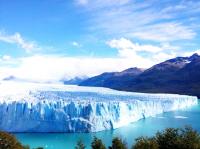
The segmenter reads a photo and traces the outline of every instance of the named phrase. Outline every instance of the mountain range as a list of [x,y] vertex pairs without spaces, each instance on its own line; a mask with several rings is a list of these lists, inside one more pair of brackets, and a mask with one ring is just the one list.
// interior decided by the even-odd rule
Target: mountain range
[[77,77],[70,79],[62,79],[59,81],[64,83],[62,84],[69,85],[77,85],[86,80],[87,79],[89,78],[85,76],[83,77]]
[[79,84],[81,86],[91,86],[106,87],[119,90],[136,92],[153,93],[174,93],[179,94],[194,95],[200,97],[200,56],[196,53],[189,57],[177,57],[163,62],[155,65],[148,69],[144,69],[133,67],[135,68],[130,68],[121,72],[114,72],[104,73],[100,75],[86,79]]

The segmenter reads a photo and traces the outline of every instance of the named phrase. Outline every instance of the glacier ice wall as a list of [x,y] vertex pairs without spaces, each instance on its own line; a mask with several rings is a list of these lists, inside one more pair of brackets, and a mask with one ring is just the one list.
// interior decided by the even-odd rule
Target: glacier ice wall
[[0,130],[3,130],[11,132],[94,132],[109,129],[114,129],[128,124],[144,118],[165,112],[185,108],[199,103],[196,97],[183,95],[161,94],[148,94],[117,91],[110,89],[95,87],[87,87],[71,86],[47,84],[21,83],[7,82],[0,82]]

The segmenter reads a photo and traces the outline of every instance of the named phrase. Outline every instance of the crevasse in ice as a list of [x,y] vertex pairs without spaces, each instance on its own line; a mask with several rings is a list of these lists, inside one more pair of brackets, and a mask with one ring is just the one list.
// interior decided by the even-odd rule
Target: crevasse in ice
[[3,130],[11,132],[94,132],[109,129],[114,129],[131,123],[141,119],[165,112],[184,108],[198,104],[197,98],[193,96],[170,94],[152,94],[136,93],[117,91],[111,89],[95,87],[84,87],[53,84],[45,84],[10,82],[0,82],[0,130]]

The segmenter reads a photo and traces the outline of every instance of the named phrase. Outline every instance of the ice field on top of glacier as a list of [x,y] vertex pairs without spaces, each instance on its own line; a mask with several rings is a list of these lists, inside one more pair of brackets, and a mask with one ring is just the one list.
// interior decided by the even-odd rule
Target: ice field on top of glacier
[[149,94],[128,92],[118,91],[110,89],[98,87],[83,87],[70,85],[54,84],[49,84],[27,83],[7,81],[2,81],[0,84],[0,130],[4,130],[12,132],[94,132],[109,129],[114,129],[128,124],[144,118],[165,112],[184,108],[198,104],[197,97],[192,96],[169,94]]
[[[11,101],[24,101],[26,100],[31,101],[30,94],[34,100],[31,102],[35,102],[43,100],[53,100],[53,101],[62,99],[63,100],[85,100],[100,101],[105,100],[107,101],[112,100],[112,102],[114,97],[115,99],[116,100],[121,100],[125,101],[130,99],[132,100],[133,98],[139,100],[147,100],[151,97],[151,100],[162,100],[170,98],[171,99],[179,97],[186,98],[190,97],[192,96],[173,94],[151,94],[143,93],[129,92],[119,91],[107,88],[99,87],[86,87],[73,85],[53,84],[28,83],[24,82],[22,82],[2,81],[1,83],[0,81],[0,98],[1,96],[0,102],[1,102],[5,101],[4,100],[3,96],[8,102]],[[35,98],[33,95],[37,96],[38,95],[44,95],[46,92],[46,99],[41,97]],[[17,98],[5,98],[8,97],[12,97],[10,96],[14,96]],[[26,98],[22,98],[26,96],[28,97]]]

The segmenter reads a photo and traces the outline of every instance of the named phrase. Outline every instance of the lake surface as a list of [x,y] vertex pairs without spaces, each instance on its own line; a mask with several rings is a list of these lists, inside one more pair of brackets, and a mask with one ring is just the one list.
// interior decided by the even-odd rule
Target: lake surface
[[40,147],[38,146],[43,147],[46,149],[74,149],[74,148],[76,144],[77,140],[82,139],[87,148],[88,149],[90,148],[90,145],[93,138],[95,136],[103,140],[104,144],[109,145],[110,145],[112,138],[116,136],[120,137],[126,140],[127,143],[129,147],[133,144],[135,139],[140,136],[151,136],[155,134],[158,130],[162,130],[168,127],[184,127],[185,125],[189,125],[191,126],[196,130],[200,132],[200,105],[193,107],[177,111],[160,114],[154,117],[147,118],[131,124],[115,130],[101,131],[103,132],[93,133],[19,133],[15,134],[18,139],[24,144],[29,144],[31,148]]

